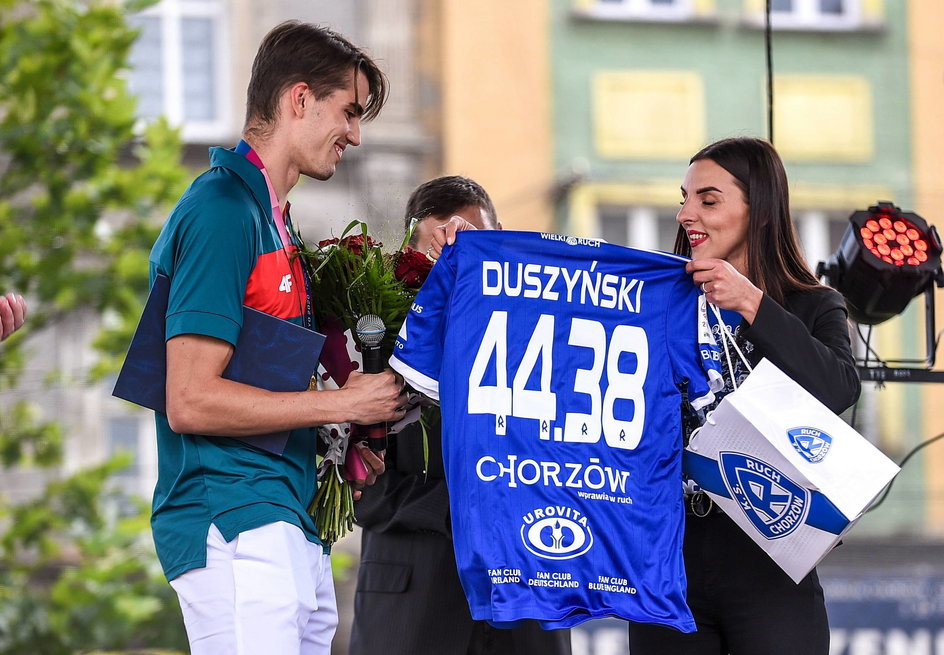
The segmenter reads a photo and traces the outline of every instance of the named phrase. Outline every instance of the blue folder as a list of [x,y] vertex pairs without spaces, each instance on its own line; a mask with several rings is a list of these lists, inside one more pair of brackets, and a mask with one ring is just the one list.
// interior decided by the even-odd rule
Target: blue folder
[[[308,388],[311,376],[315,373],[325,335],[243,305],[243,323],[232,358],[223,373],[224,378],[272,391],[282,392],[303,391]],[[166,413],[166,365],[165,322],[168,304],[170,281],[165,275],[158,275],[154,282],[113,391],[113,395],[161,413]],[[285,431],[263,435],[232,437],[281,456],[290,432]]]

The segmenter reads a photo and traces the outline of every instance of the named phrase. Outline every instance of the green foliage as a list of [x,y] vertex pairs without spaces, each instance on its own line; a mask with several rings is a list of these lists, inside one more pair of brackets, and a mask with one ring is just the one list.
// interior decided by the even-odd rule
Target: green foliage
[[[26,327],[3,344],[0,371],[0,393],[16,386],[25,362],[22,336],[52,321],[67,322],[73,309],[84,308],[115,318],[95,343],[108,355],[93,374],[114,370],[141,311],[147,287],[147,253],[159,229],[155,218],[179,195],[186,180],[180,161],[180,136],[162,120],[137,131],[134,100],[126,88],[127,56],[137,33],[127,25],[123,3],[70,0],[0,0],[0,292],[15,290],[30,298],[30,316]],[[50,463],[50,455],[59,451],[60,434],[51,424],[27,420],[33,412],[22,402],[4,405],[0,419],[0,463],[9,467],[19,457],[30,455],[35,463]]]
[[6,527],[0,542],[0,653],[5,655],[24,654],[64,655],[96,649],[124,649],[156,645],[184,650],[187,646],[178,605],[172,589],[164,580],[156,560],[147,527],[148,509],[142,505],[133,506],[126,516],[116,516],[114,509],[127,501],[109,490],[109,477],[129,463],[127,457],[119,457],[108,463],[49,484],[41,497],[17,506],[0,505],[0,522]]
[[31,464],[39,466],[52,466],[59,462],[62,456],[62,436],[60,427],[56,423],[41,422],[36,419],[38,411],[30,404],[22,401],[14,404],[5,412],[0,412],[0,467],[10,467],[19,463]]
[[[180,136],[162,119],[144,127],[135,119],[135,101],[126,88],[127,58],[136,33],[127,23],[127,14],[156,1],[113,2],[109,0],[0,0],[0,292],[15,290],[30,299],[28,325],[0,346],[0,469],[18,465],[53,466],[62,460],[62,429],[42,419],[15,391],[27,358],[23,337],[47,325],[74,320],[74,309],[90,309],[109,320],[95,343],[106,356],[94,374],[114,370],[140,315],[147,288],[147,255],[170,204],[181,194],[188,175],[180,163]],[[125,462],[118,460],[49,484],[40,498],[15,506],[0,497],[0,655],[77,653],[97,649],[159,647],[186,648],[177,600],[160,573],[147,525],[148,509],[113,495],[108,480]]]
[[[135,101],[126,87],[126,60],[137,33],[127,25],[122,3],[68,0],[0,0],[0,197],[0,289],[14,289],[41,303],[31,308],[30,330],[49,320],[63,320],[71,309],[113,310],[123,321],[100,344],[112,348],[128,343],[120,338],[130,335],[129,317],[138,317],[147,282],[146,256],[160,226],[153,218],[164,213],[168,204],[178,197],[187,178],[179,162],[180,136],[162,120],[136,132]],[[4,376],[11,376],[9,347],[5,343]]]

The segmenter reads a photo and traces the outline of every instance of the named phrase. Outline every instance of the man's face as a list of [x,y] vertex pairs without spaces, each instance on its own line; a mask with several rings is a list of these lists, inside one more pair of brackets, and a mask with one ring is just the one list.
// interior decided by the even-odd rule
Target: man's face
[[296,161],[299,173],[320,180],[327,180],[333,175],[347,147],[360,145],[360,119],[369,91],[368,83],[364,75],[356,75],[352,69],[346,86],[333,92],[323,100],[316,100],[310,90],[305,99],[305,112],[304,121],[296,147]]
[[493,217],[481,207],[474,205],[468,205],[448,215],[431,215],[424,218],[417,223],[414,229],[413,236],[414,248],[423,253],[430,247],[433,230],[446,224],[452,216],[459,216],[472,224],[478,229],[501,229]]

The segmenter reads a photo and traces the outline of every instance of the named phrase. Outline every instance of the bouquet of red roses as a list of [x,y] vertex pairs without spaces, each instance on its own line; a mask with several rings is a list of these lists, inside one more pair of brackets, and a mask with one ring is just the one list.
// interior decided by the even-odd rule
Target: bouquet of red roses
[[[416,294],[433,265],[425,255],[405,246],[406,238],[397,252],[385,254],[382,243],[373,240],[365,223],[354,221],[345,228],[340,237],[321,241],[315,249],[303,248],[301,253],[310,263],[310,288],[318,327],[327,337],[322,353],[318,384],[324,386],[343,386],[350,372],[358,367],[357,345],[354,341],[357,323],[362,316],[370,314],[380,317],[386,327],[386,333],[380,344],[382,361],[389,359],[397,335]],[[351,426],[330,425],[319,428],[320,435],[329,447],[319,466],[319,488],[308,512],[315,517],[320,537],[327,544],[333,543],[353,528],[354,512],[351,480],[358,477],[349,469],[345,475],[345,461],[362,465],[356,452],[347,452]]]

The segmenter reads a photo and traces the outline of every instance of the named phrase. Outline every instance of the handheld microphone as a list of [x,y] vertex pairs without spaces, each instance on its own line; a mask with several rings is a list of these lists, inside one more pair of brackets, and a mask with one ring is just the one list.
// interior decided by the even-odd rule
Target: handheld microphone
[[[386,333],[386,327],[381,318],[372,314],[365,314],[360,317],[355,326],[355,335],[361,347],[364,374],[372,374],[381,373],[384,369],[380,345]],[[358,433],[366,436],[368,447],[374,451],[381,451],[387,448],[387,428],[385,423],[377,423],[369,426],[359,426]]]

